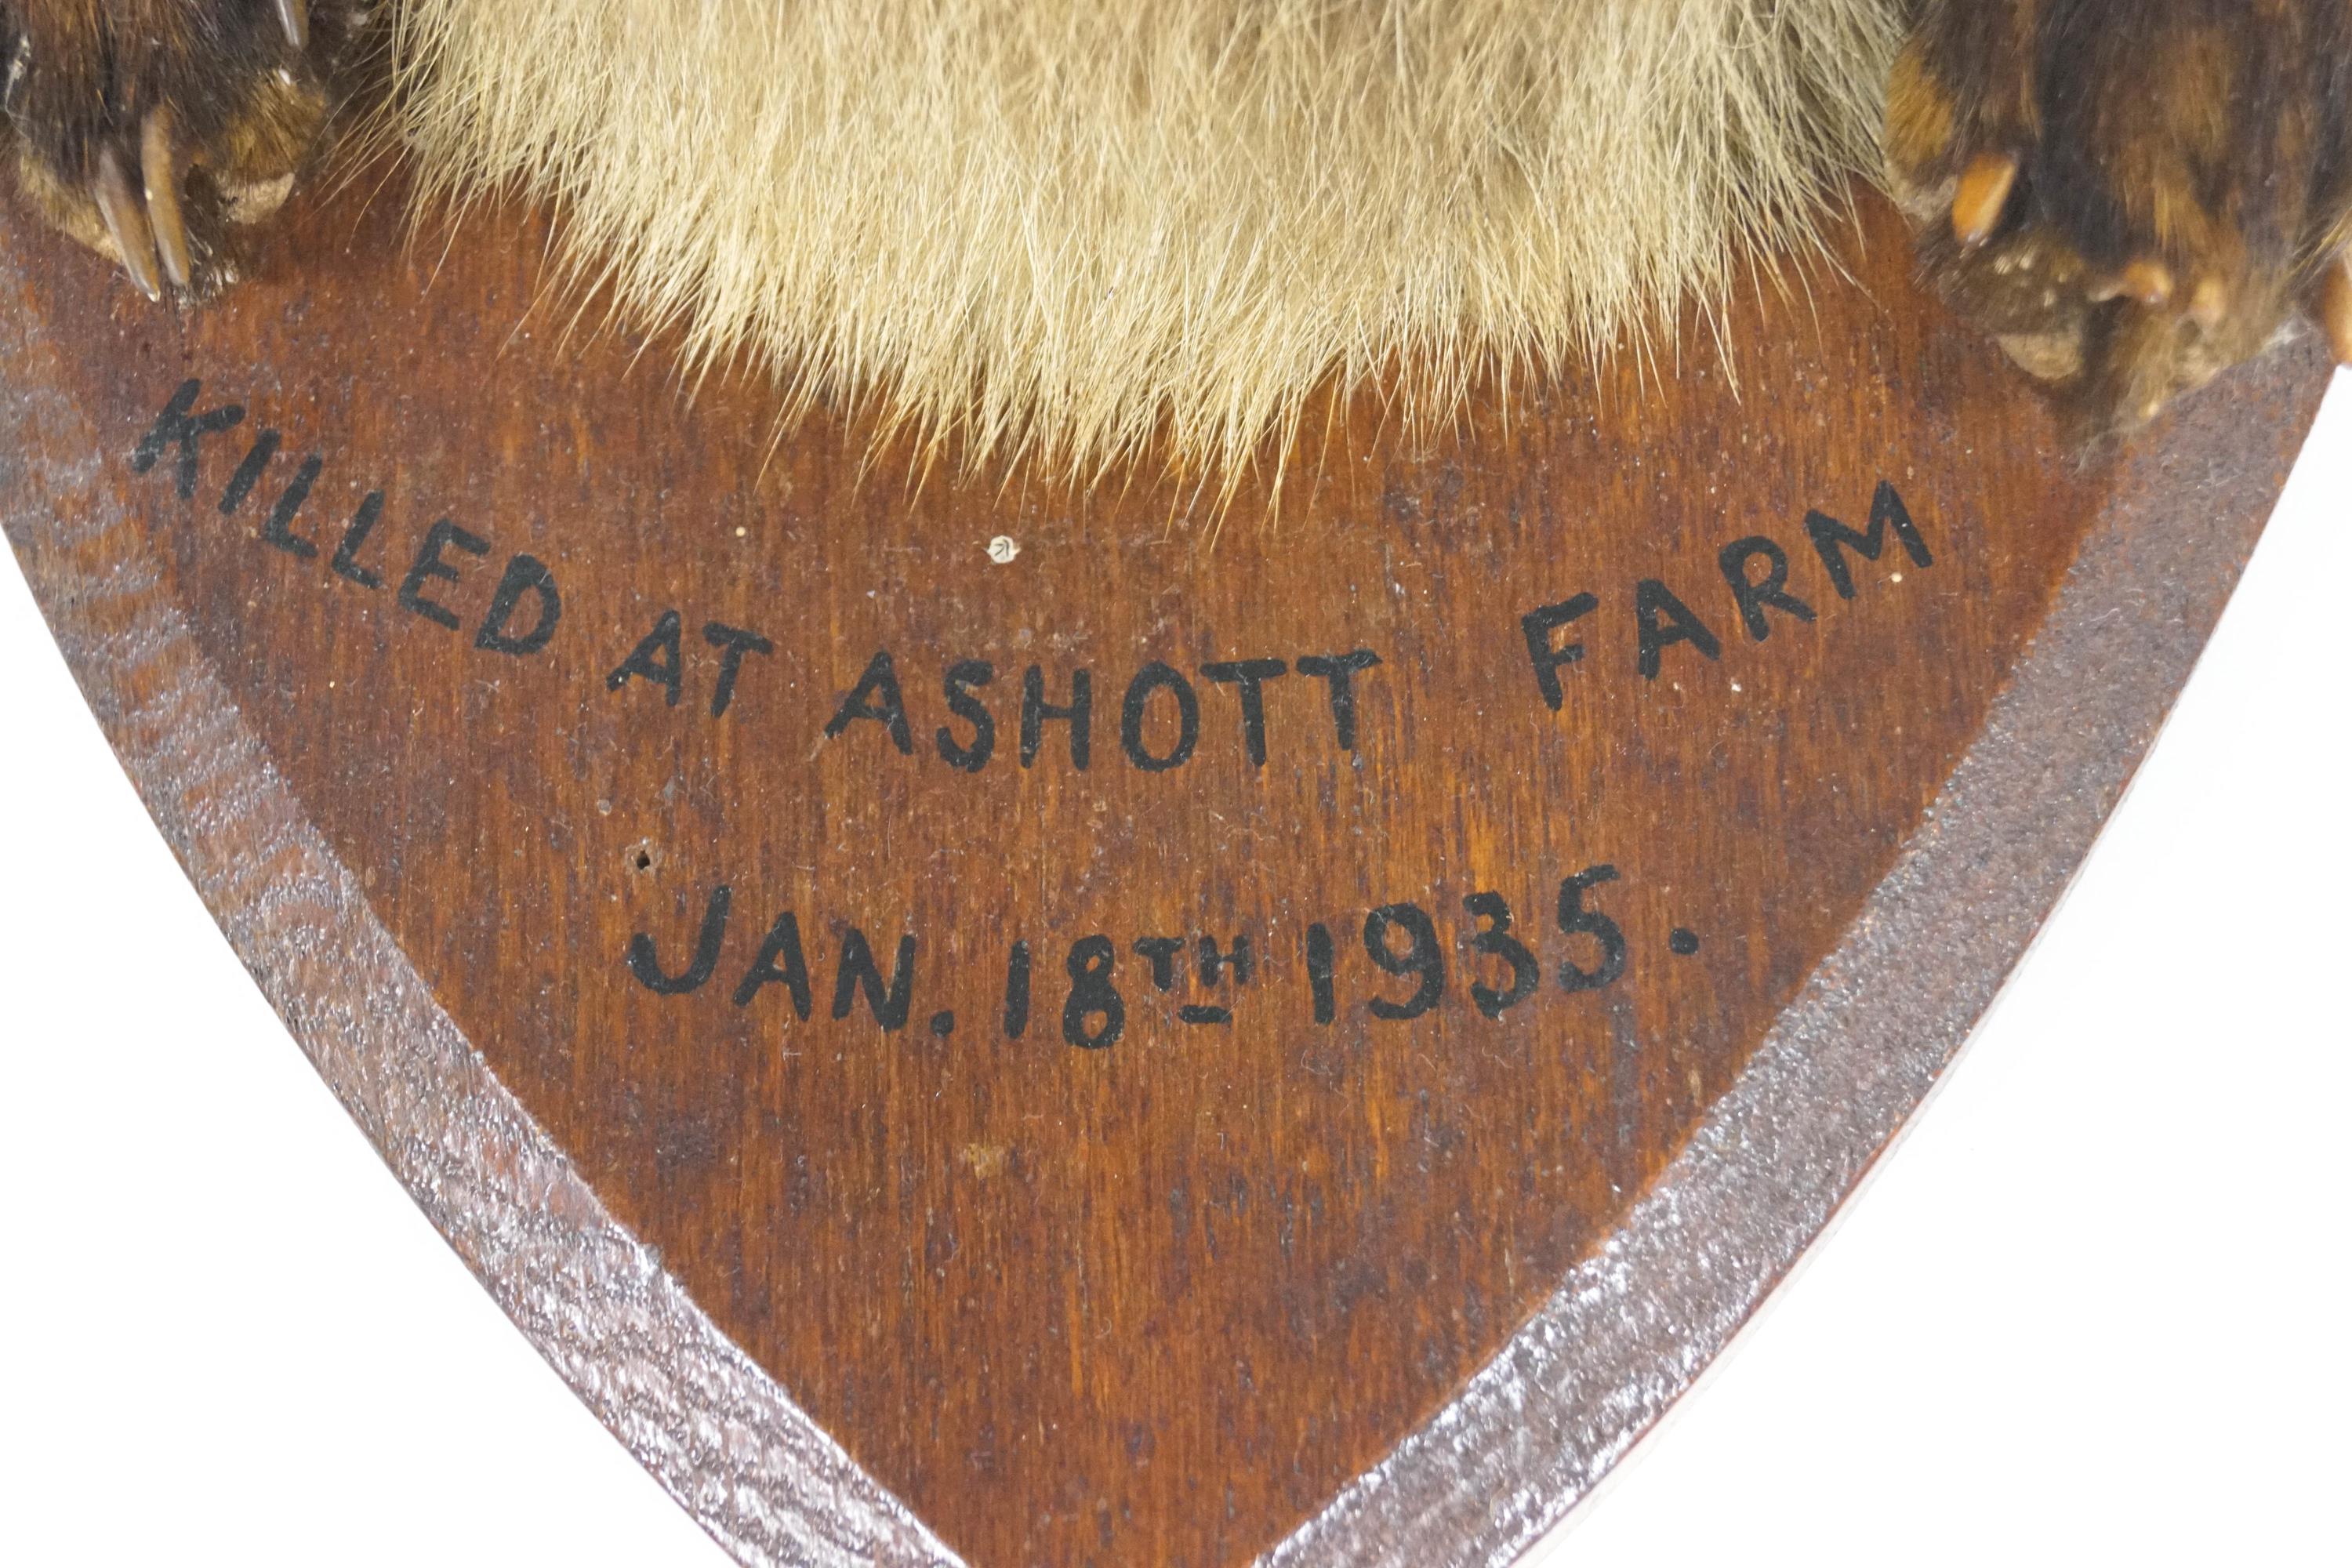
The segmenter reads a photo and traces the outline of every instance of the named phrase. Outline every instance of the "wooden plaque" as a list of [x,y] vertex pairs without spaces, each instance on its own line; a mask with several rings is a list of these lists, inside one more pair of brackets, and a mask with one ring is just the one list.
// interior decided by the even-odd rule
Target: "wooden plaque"
[[6,531],[110,738],[205,900],[302,1046],[441,1230],[581,1395],[713,1535],[746,1563],[1463,1563],[1505,1560],[1568,1509],[1687,1384],[1792,1262],[1936,1079],[2068,879],[2202,646],[2318,400],[2320,357],[2289,349],[2104,457],[2074,454],[2000,356],[1914,291],[1899,226],[1873,208],[1835,275],[1781,280],[1732,304],[1722,353],[1694,320],[1681,356],[1488,391],[1442,437],[1404,430],[1377,390],[1318,409],[1307,438],[1228,499],[1147,471],[1074,489],[1020,467],[980,472],[819,419],[783,432],[756,379],[676,385],[665,346],[581,326],[541,294],[540,219],[480,213],[448,248],[404,249],[394,202],[296,213],[275,268],[207,310],[159,311],[62,240],[7,226]]

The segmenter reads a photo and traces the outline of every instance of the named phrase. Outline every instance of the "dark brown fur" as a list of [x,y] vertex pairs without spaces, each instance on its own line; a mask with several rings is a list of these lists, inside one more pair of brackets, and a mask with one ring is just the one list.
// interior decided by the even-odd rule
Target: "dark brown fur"
[[94,196],[104,159],[111,155],[137,180],[141,134],[152,110],[165,110],[181,178],[190,240],[199,258],[198,290],[231,272],[226,218],[242,195],[270,186],[298,170],[319,141],[333,99],[330,78],[353,41],[347,5],[318,5],[306,47],[295,47],[273,0],[0,0],[0,102],[16,134],[20,185],[51,219],[86,241],[111,249]]
[[[1931,0],[1890,84],[1886,148],[1892,182],[1921,226],[1923,257],[1948,298],[2000,336],[2022,363],[2058,385],[2093,429],[2127,427],[2269,342],[2299,309],[2316,301],[2329,269],[2340,266],[2352,207],[2352,0]],[[1993,233],[1979,245],[1962,243],[1948,216],[1963,170],[1987,153],[2016,160],[2016,184]],[[2124,288],[2127,276],[2168,288]]]

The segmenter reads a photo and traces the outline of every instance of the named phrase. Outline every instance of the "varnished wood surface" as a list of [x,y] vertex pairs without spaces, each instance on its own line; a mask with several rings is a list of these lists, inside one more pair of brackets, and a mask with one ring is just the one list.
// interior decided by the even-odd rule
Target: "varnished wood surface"
[[[866,467],[860,435],[811,426],[777,447],[756,385],[707,385],[688,404],[635,344],[530,313],[540,243],[524,219],[487,217],[444,257],[403,258],[383,210],[314,212],[288,238],[307,265],[174,321],[45,237],[10,237],[54,285],[22,306],[52,321],[129,508],[147,521],[199,640],[378,910],[498,1073],[717,1319],[863,1462],[973,1562],[1235,1563],[1267,1546],[1442,1404],[1640,1194],[1871,889],[1976,729],[2105,492],[1998,361],[1909,294],[1900,239],[1879,223],[1852,285],[1744,302],[1733,315],[1742,399],[1703,349],[1674,374],[1528,389],[1446,439],[1412,444],[1369,401],[1291,465],[1279,511],[1246,489],[1223,514],[1172,483],[1072,495],[1020,472],[903,482],[908,453]],[[1204,662],[1369,650],[1352,754],[1338,745],[1322,682],[1291,673],[1266,686],[1266,764],[1250,764],[1232,690],[1199,675]],[[1446,996],[1422,1019],[1372,1018],[1366,1000],[1409,994],[1361,946],[1366,910],[1409,900],[1432,913],[1447,945]],[[1198,688],[1201,735],[1190,762],[1146,773],[1121,754],[1120,697],[1154,658]],[[1546,978],[1500,1021],[1475,1010],[1465,895],[1504,895]],[[1934,556],[1922,567],[1892,538],[1840,597],[1804,528],[1813,508],[1862,529],[1886,481]],[[533,654],[476,646],[496,584],[518,552],[547,563],[563,605],[553,640]],[[827,1016],[846,926],[888,967],[901,934],[919,936],[908,1023]],[[1112,934],[1128,1032],[1101,1052],[1062,1041],[1069,944]],[[1135,938],[1250,935],[1258,966],[1249,986],[1158,994]],[[1034,662],[1057,703],[1082,666],[1095,682],[1091,765],[1074,770],[1058,724],[1028,770],[1017,762],[1021,674]],[[176,448],[143,475],[127,458],[188,378],[244,421],[201,442],[194,496],[175,493]],[[997,753],[975,774],[940,759],[943,670],[958,659],[991,660]],[[1623,977],[1570,994],[1551,972],[1600,952],[1554,924],[1561,878],[1609,864],[1590,899],[1626,932]],[[1753,642],[1720,575],[1723,546],[1760,535],[1783,549],[1811,623],[1774,610]],[[641,931],[676,972],[719,882],[734,910],[714,977],[689,995],[656,996],[622,962]],[[788,908],[803,934],[816,1016],[797,1022],[784,985],[732,1002],[758,937]],[[1645,578],[1671,587],[1722,641],[1718,658],[1680,642],[1638,668],[1633,596]],[[1535,683],[1520,616],[1591,592],[1556,714]],[[824,727],[883,647],[904,686],[911,756],[875,721]],[[668,608],[683,616],[681,700],[609,676]],[[401,605],[400,584],[440,517],[486,542],[419,587],[457,626]],[[761,633],[726,714],[712,720],[713,621]],[[1002,1027],[1006,947],[1035,949],[1034,1011],[1018,1040]],[[1312,921],[1335,935],[1335,1022],[1314,1020],[1304,950]],[[289,482],[315,450],[319,476],[287,526],[307,558],[262,537]],[[382,520],[344,576],[331,561],[354,509],[381,489]],[[283,436],[241,506],[220,502],[263,428]],[[1231,1026],[1179,1024],[1182,1004],[1232,1003]]]

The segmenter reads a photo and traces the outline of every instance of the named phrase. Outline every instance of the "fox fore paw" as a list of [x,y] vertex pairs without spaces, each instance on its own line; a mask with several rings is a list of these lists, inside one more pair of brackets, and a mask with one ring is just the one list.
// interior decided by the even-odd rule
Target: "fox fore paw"
[[332,105],[335,72],[365,17],[341,0],[0,0],[0,106],[16,135],[16,161],[22,192],[57,226],[117,261],[142,294],[203,296],[232,281],[238,268],[233,230],[273,213],[320,139]]
[[1890,79],[1885,149],[1891,186],[1919,231],[1923,262],[1944,297],[1991,331],[2021,366],[2059,391],[2089,435],[2131,429],[2229,366],[2261,352],[2299,311],[2310,311],[2328,331],[2339,359],[2352,359],[2352,0],[1930,0]]

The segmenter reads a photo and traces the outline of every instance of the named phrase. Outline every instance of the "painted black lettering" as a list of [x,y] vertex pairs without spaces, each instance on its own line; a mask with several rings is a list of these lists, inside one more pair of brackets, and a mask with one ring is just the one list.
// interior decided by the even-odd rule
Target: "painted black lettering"
[[871,721],[884,724],[895,747],[903,754],[912,754],[913,740],[890,653],[883,648],[870,659],[859,679],[824,729],[826,739],[838,738],[854,721]]
[[1301,657],[1295,667],[1299,675],[1327,680],[1328,702],[1339,747],[1351,752],[1356,749],[1357,723],[1353,675],[1381,665],[1381,658],[1369,649],[1358,649],[1342,655]]
[[1007,1038],[1018,1040],[1024,1033],[1030,1015],[1032,963],[1031,949],[1025,940],[1017,940],[1013,943],[1008,959],[1003,1028]]
[[1591,971],[1581,968],[1571,960],[1562,963],[1559,977],[1563,989],[1571,993],[1597,990],[1612,983],[1622,975],[1626,965],[1627,945],[1620,927],[1611,918],[1584,908],[1583,897],[1591,889],[1618,879],[1616,868],[1601,864],[1563,880],[1559,893],[1558,923],[1562,932],[1570,937],[1591,936],[1597,945],[1601,962]]
[[835,1021],[847,1018],[856,997],[862,991],[871,1014],[885,1032],[894,1032],[904,1026],[909,1013],[918,939],[911,934],[901,936],[896,952],[893,973],[886,986],[866,938],[857,927],[845,927],[841,936],[842,949],[830,1014]]
[[[1433,1008],[1443,997],[1444,985],[1444,953],[1433,921],[1427,912],[1407,902],[1375,909],[1367,917],[1363,932],[1363,945],[1375,964],[1389,974],[1419,976],[1416,993],[1401,1004],[1376,997],[1369,1003],[1370,1011],[1378,1018],[1394,1021],[1415,1019]],[[1405,931],[1408,945],[1402,953],[1391,950],[1388,938],[1397,929]]]
[[1245,749],[1254,766],[1265,766],[1267,753],[1264,696],[1264,682],[1285,676],[1287,667],[1283,659],[1269,658],[1245,660],[1215,662],[1201,666],[1201,675],[1213,682],[1234,687],[1240,704]]
[[777,918],[733,994],[733,1005],[740,1009],[751,1002],[764,987],[774,983],[786,985],[796,1016],[805,1023],[813,1013],[814,998],[800,931],[794,913],[787,910]]
[[641,931],[633,935],[626,950],[625,963],[635,978],[652,991],[667,996],[692,993],[707,982],[715,970],[728,922],[731,894],[730,885],[719,884],[709,896],[690,964],[681,975],[670,976],[660,966],[653,937]]
[[607,690],[617,690],[632,679],[647,679],[664,688],[667,706],[676,706],[681,696],[681,616],[675,608],[664,611],[651,630],[606,678]]
[[296,476],[281,493],[263,528],[261,537],[267,543],[302,559],[314,558],[319,551],[314,542],[292,533],[291,523],[309,495],[324,465],[321,456],[313,452],[299,468]]
[[1122,1037],[1126,1016],[1123,1000],[1111,979],[1115,960],[1115,946],[1107,935],[1091,935],[1074,942],[1065,965],[1072,986],[1063,1012],[1063,1031],[1066,1043],[1082,1049],[1108,1049]]
[[452,546],[475,557],[487,554],[490,547],[488,542],[470,532],[446,517],[433,523],[397,593],[397,602],[404,608],[453,630],[459,626],[458,617],[445,606],[422,595],[426,582],[435,579],[456,581],[460,575],[456,568],[442,560],[442,550]]
[[[1129,684],[1122,708],[1121,745],[1129,761],[1140,770],[1156,773],[1171,770],[1189,760],[1197,746],[1200,724],[1198,698],[1190,681],[1167,663],[1155,660],[1144,666]],[[1153,755],[1144,744],[1144,726],[1150,697],[1163,688],[1172,693],[1178,708],[1179,731],[1174,745],[1164,754]]]
[[1330,1025],[1336,1020],[1336,1000],[1334,984],[1335,944],[1331,932],[1324,923],[1317,922],[1310,925],[1307,933],[1306,960],[1312,997],[1314,1021],[1319,1025]]
[[240,424],[247,412],[241,404],[222,405],[199,415],[192,413],[202,382],[193,378],[182,382],[131,456],[131,471],[142,475],[151,470],[168,447],[179,447],[174,486],[179,498],[184,501],[194,498],[200,475],[199,444],[203,437],[222,433]]
[[1152,984],[1159,992],[1167,993],[1173,989],[1176,978],[1175,963],[1186,945],[1182,938],[1163,936],[1140,938],[1134,942],[1134,950],[1150,963]]
[[1696,615],[1660,580],[1644,578],[1636,584],[1635,604],[1638,635],[1638,667],[1644,679],[1654,679],[1660,672],[1664,649],[1677,643],[1687,642],[1711,661],[1721,658],[1721,642]]
[[714,621],[706,623],[702,634],[707,643],[720,650],[720,664],[709,713],[713,720],[723,716],[731,704],[744,658],[749,654],[770,655],[774,651],[772,640],[755,632]]
[[1242,933],[1235,935],[1222,952],[1215,937],[1204,934],[1198,939],[1196,952],[1197,970],[1200,983],[1204,988],[1221,984],[1224,973],[1230,968],[1236,986],[1248,985],[1254,974],[1254,952],[1248,934]]
[[278,448],[282,437],[275,429],[263,429],[231,477],[218,505],[219,513],[224,516],[233,515],[248,497]]
[[[1786,552],[1771,539],[1758,534],[1724,546],[1718,556],[1719,567],[1751,639],[1760,643],[1769,638],[1771,628],[1765,610],[1777,609],[1802,622],[1814,622],[1817,614],[1808,603],[1785,591],[1790,564]],[[1767,562],[1767,573],[1759,579],[1750,577],[1749,563],[1759,556]]]
[[1586,650],[1580,642],[1556,643],[1555,633],[1596,609],[1600,602],[1594,594],[1580,593],[1567,600],[1539,608],[1524,616],[1520,621],[1526,649],[1541,695],[1551,711],[1559,711],[1566,695],[1558,671],[1580,661]]
[[1856,592],[1844,552],[1848,549],[1874,563],[1880,558],[1889,526],[1914,563],[1923,569],[1933,565],[1933,556],[1895,487],[1882,479],[1874,491],[1867,533],[1857,532],[1819,510],[1810,511],[1805,520],[1806,531],[1840,598],[1853,600]]
[[992,716],[983,703],[971,693],[976,689],[986,687],[994,679],[994,668],[989,661],[968,659],[951,665],[943,678],[943,696],[951,713],[971,725],[974,735],[969,746],[958,742],[950,728],[942,724],[935,733],[935,741],[941,758],[951,766],[969,773],[982,772],[992,755],[996,733]]
[[1069,723],[1069,752],[1073,768],[1083,773],[1090,761],[1091,673],[1082,668],[1072,676],[1071,702],[1066,706],[1055,706],[1045,701],[1043,668],[1034,664],[1024,672],[1020,751],[1021,765],[1025,769],[1033,765],[1042,744],[1043,725],[1049,720]]
[[[529,553],[519,553],[510,560],[497,586],[489,609],[475,640],[477,647],[519,657],[532,654],[544,647],[553,636],[562,613],[562,602],[551,569]],[[509,630],[509,622],[526,593],[537,600],[537,617],[530,629],[518,635]]]
[[1499,991],[1475,981],[1470,989],[1473,1003],[1485,1016],[1494,1020],[1534,993],[1539,981],[1539,965],[1532,952],[1511,933],[1513,918],[1507,903],[1499,893],[1488,891],[1467,896],[1465,900],[1465,910],[1486,924],[1473,934],[1470,946],[1478,952],[1501,959],[1510,967],[1511,978],[1507,990]]
[[382,490],[372,490],[362,499],[344,533],[331,562],[331,570],[341,577],[370,589],[381,589],[383,580],[374,571],[360,563],[357,558],[382,518],[385,496]]

